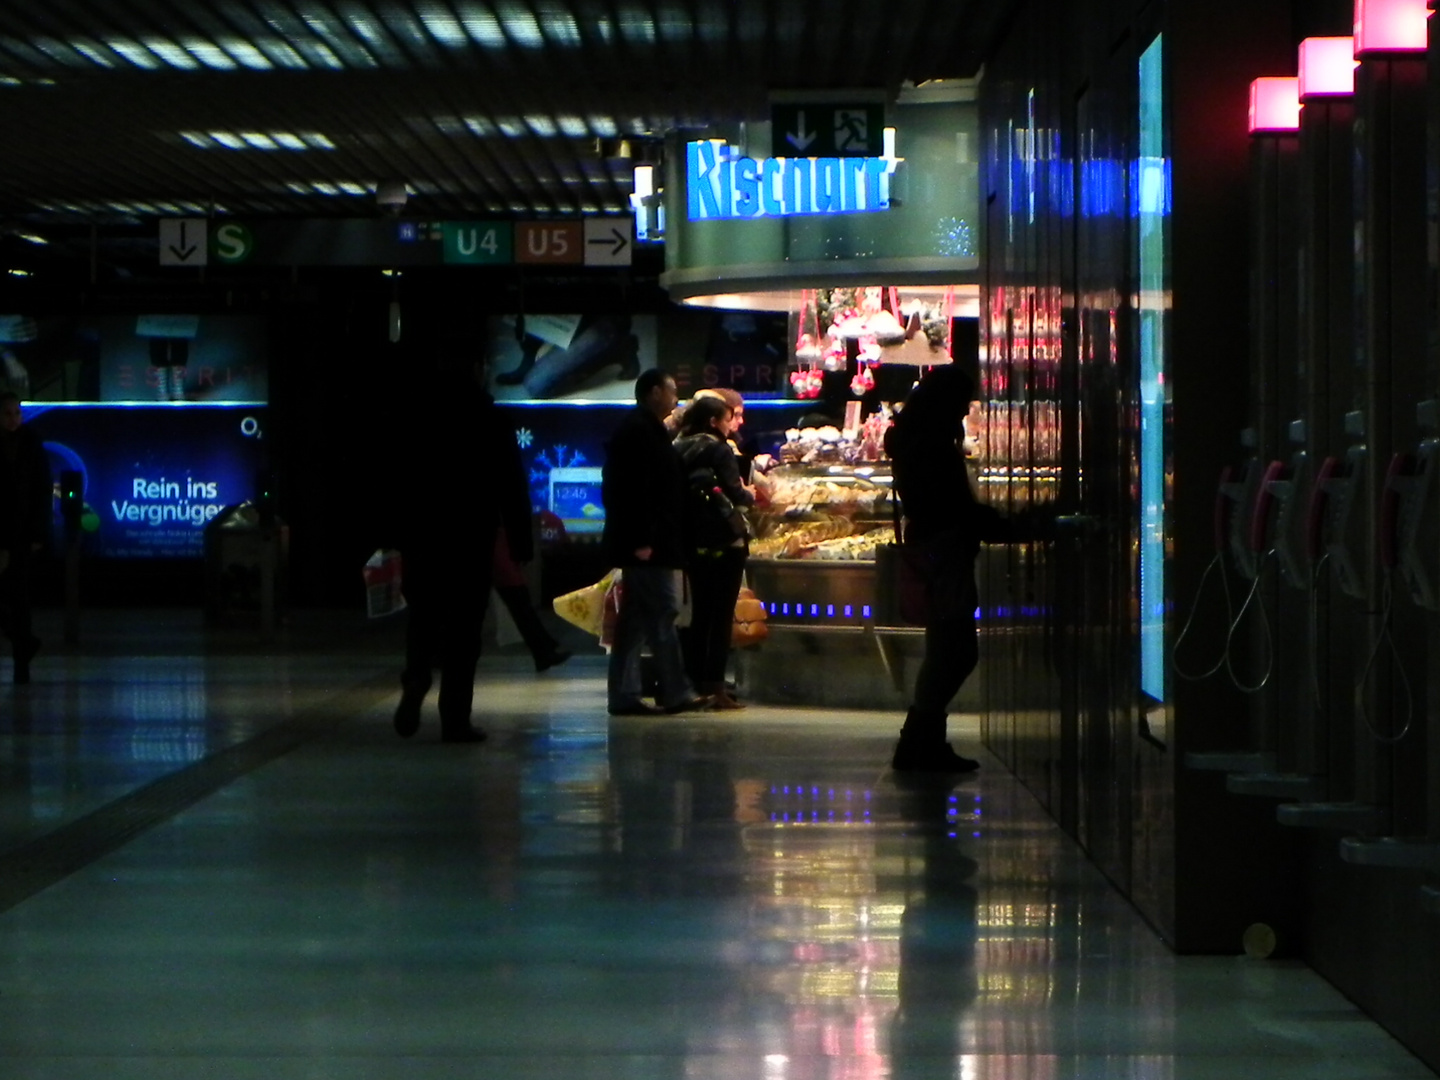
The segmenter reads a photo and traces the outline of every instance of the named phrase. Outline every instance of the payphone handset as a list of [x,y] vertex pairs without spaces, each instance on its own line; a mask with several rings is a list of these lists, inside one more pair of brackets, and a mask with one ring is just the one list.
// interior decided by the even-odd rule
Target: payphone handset
[[1310,577],[1306,563],[1306,550],[1299,537],[1300,500],[1297,496],[1308,476],[1308,457],[1304,449],[1293,453],[1286,477],[1271,481],[1269,485],[1277,506],[1273,542],[1283,580],[1292,587],[1302,589],[1309,588]]
[[1324,528],[1328,507],[1330,483],[1340,468],[1340,461],[1332,456],[1324,458],[1316,471],[1307,505],[1305,525],[1305,555],[1313,571],[1318,565],[1325,553],[1324,544]]
[[[1436,487],[1435,473],[1440,456],[1440,438],[1433,437],[1422,440],[1415,454],[1397,454],[1387,478],[1386,497],[1382,505],[1380,542],[1382,563],[1398,570],[1415,604],[1430,610],[1440,610],[1440,591],[1437,587],[1435,559],[1425,557],[1435,544],[1433,516]],[[1432,538],[1428,544],[1423,537],[1429,525]]]
[[[1237,569],[1245,578],[1253,580],[1259,573],[1260,560],[1251,545],[1255,534],[1254,521],[1258,500],[1263,487],[1264,472],[1257,458],[1251,457],[1242,465],[1238,480],[1232,473],[1228,479],[1222,476],[1218,497],[1224,500],[1223,509],[1217,506],[1217,516],[1223,512],[1225,523],[1225,542]],[[1268,516],[1270,503],[1268,497],[1262,510]]]
[[1334,570],[1341,590],[1350,596],[1363,599],[1366,592],[1361,560],[1352,548],[1352,517],[1360,498],[1368,450],[1363,440],[1348,448],[1339,466],[1325,483],[1326,504],[1324,529],[1326,554]]
[[1261,558],[1272,549],[1272,533],[1280,530],[1280,511],[1289,500],[1295,486],[1286,477],[1286,466],[1283,461],[1271,461],[1260,478],[1260,488],[1256,492],[1256,502],[1250,512],[1250,553]]

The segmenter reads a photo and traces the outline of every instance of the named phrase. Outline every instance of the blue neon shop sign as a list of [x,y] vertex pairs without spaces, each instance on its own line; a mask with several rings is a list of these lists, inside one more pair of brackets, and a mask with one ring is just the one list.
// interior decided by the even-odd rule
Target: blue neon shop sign
[[687,176],[688,218],[693,221],[827,214],[842,214],[886,211],[890,206],[890,180],[901,159],[894,157],[814,158],[752,158],[741,155],[722,140],[704,140],[687,143]]

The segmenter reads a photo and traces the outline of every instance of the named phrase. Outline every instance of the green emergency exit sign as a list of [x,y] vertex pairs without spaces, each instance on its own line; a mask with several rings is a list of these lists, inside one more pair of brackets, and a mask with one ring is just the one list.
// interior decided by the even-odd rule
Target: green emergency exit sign
[[772,103],[772,157],[783,158],[879,157],[883,152],[884,105],[880,103]]

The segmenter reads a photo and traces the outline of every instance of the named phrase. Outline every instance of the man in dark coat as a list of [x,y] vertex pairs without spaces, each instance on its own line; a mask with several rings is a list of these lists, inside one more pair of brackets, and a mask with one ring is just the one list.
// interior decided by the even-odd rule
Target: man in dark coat
[[403,558],[403,589],[407,604],[406,661],[402,677],[402,696],[394,717],[394,727],[402,738],[415,734],[435,666],[440,668],[439,709],[443,742],[482,742],[486,734],[471,724],[475,672],[480,654],[482,626],[492,584],[492,557],[497,531],[503,527],[512,559],[526,563],[533,555],[529,495],[512,426],[476,378],[476,342],[458,337],[442,343],[440,379],[410,411],[408,430],[398,447],[394,535]]
[[[612,716],[683,711],[704,705],[686,676],[676,626],[680,600],[679,584],[685,560],[683,520],[686,491],[681,464],[664,424],[678,400],[674,379],[656,368],[640,373],[635,389],[637,405],[619,427],[607,446],[602,492],[606,515],[602,546],[612,565],[622,569],[622,596],[608,668],[608,707]],[[656,669],[658,708],[642,701],[640,662],[642,647],[649,642]]]
[[20,398],[8,390],[0,394],[0,563],[0,623],[12,644],[15,683],[22,684],[30,682],[30,662],[42,643],[33,633],[30,591],[32,556],[43,548],[51,524],[53,488],[47,457],[40,439],[22,423]]

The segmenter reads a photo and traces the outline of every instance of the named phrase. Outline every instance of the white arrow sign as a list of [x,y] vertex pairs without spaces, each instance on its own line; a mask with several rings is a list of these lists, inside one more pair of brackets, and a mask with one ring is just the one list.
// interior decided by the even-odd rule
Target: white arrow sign
[[160,219],[159,224],[159,263],[163,266],[205,266],[208,262],[208,232],[206,219]]
[[633,222],[629,218],[600,217],[584,219],[584,264],[588,266],[602,266],[631,265],[633,250]]
[[816,138],[818,133],[807,130],[804,111],[800,110],[797,114],[795,131],[786,134],[786,141],[796,150],[803,153]]

